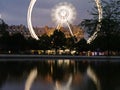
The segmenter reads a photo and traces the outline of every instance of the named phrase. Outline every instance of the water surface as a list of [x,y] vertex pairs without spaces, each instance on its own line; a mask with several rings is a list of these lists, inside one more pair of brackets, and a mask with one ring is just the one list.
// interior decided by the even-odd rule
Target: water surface
[[68,60],[45,60],[39,61],[41,60],[37,61],[1,61],[0,64],[0,90],[120,90],[120,62],[104,61],[88,61],[82,60],[84,61]]

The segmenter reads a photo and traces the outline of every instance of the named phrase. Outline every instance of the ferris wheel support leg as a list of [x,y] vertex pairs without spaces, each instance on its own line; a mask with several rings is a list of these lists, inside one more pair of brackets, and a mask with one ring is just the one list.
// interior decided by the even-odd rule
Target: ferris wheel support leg
[[72,30],[68,22],[69,21],[66,22],[70,32],[71,36],[75,37],[74,36]]
[[58,24],[56,28],[58,30],[60,30],[61,26],[61,24]]
[[69,29],[70,33],[73,38],[75,43],[77,42],[75,38],[71,28],[69,23],[67,22],[69,21],[66,22]]

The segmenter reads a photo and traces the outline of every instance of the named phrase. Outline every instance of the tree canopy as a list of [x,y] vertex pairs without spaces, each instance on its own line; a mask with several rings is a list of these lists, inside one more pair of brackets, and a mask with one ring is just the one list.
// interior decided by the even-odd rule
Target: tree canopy
[[[99,48],[103,50],[117,50],[119,49],[118,45],[120,45],[120,39],[119,41],[120,35],[120,1],[118,0],[113,0],[105,1],[107,0],[102,0],[102,1],[103,17],[101,21],[101,26],[100,30],[97,35],[97,38],[91,43],[93,48],[94,45],[94,49],[97,48],[95,49]],[[96,27],[98,23],[99,23],[97,19],[98,19],[98,14],[97,7],[94,7],[92,12],[90,13],[92,14],[94,18],[90,19],[86,19],[82,21],[80,25],[88,32],[89,36],[90,36],[96,31]]]

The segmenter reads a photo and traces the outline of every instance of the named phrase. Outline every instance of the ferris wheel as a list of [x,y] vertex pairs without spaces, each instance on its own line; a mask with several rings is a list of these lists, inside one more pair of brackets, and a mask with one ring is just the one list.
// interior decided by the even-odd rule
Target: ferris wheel
[[70,3],[66,2],[61,2],[63,3],[60,3],[53,8],[52,10],[52,14],[51,14],[53,21],[55,21],[57,24],[57,29],[59,30],[61,26],[62,26],[66,25],[68,28],[70,32],[71,36],[74,36],[71,28],[70,25],[75,19],[76,17],[76,10],[74,6]]
[[[55,22],[56,20],[57,25],[57,29],[58,29],[63,25],[67,25],[69,29],[71,36],[74,36],[72,30],[70,26],[70,23],[72,23],[76,17],[76,11],[73,5],[69,3],[65,2],[61,3],[60,3],[53,8],[52,13],[52,18]],[[95,0],[96,5],[98,10],[98,22],[99,22],[96,27],[96,30],[91,37],[88,38],[87,43],[89,43],[89,44],[96,38],[99,31],[100,31],[101,25],[102,23],[101,22],[103,15],[102,17],[103,11],[102,13],[102,8],[100,0]],[[28,8],[27,18],[28,28],[30,32],[31,36],[37,40],[39,39],[34,30],[32,25],[31,18],[32,11],[34,6],[36,2],[36,0],[31,0]]]

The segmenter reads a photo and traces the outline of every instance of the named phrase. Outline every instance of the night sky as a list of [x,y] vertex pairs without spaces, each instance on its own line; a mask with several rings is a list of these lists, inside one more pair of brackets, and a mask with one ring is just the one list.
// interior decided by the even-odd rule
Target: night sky
[[[95,0],[37,0],[37,1],[34,7],[32,15],[32,22],[34,26],[37,26],[42,27],[47,25],[50,26],[54,26],[55,24],[52,20],[51,15],[51,11],[53,7],[57,4],[61,2],[68,2],[73,4],[76,9],[77,13],[77,17],[73,24],[77,24],[76,25],[80,23],[83,19],[91,18],[90,12],[87,11],[91,11],[92,7],[93,8],[95,4],[93,1]],[[2,18],[7,24],[12,25],[18,25],[20,24],[27,25],[27,11],[30,1],[31,0],[0,0],[0,13]]]

